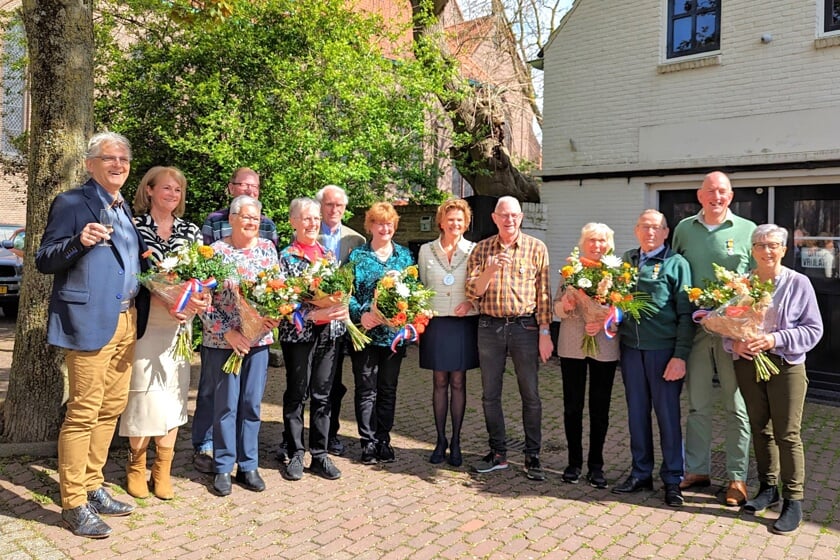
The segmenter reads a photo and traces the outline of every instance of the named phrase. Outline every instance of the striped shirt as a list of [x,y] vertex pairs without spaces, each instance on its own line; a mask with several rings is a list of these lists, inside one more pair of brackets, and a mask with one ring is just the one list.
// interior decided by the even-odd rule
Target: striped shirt
[[483,295],[477,295],[475,284],[491,257],[506,250],[496,235],[479,242],[471,254],[467,266],[466,296],[477,305],[480,313],[496,317],[509,317],[535,314],[538,324],[549,324],[552,318],[549,276],[549,258],[547,249],[544,243],[538,239],[520,232],[519,236],[507,250],[512,253],[513,265],[496,272]]

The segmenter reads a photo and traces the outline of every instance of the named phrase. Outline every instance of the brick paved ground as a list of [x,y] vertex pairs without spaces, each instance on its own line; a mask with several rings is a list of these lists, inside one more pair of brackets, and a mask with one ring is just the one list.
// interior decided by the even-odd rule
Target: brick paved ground
[[[261,471],[269,489],[256,495],[237,486],[229,498],[216,497],[209,491],[210,477],[192,470],[188,428],[181,431],[173,472],[177,495],[170,503],[155,499],[137,500],[138,510],[129,517],[109,520],[115,535],[99,542],[77,538],[60,526],[55,458],[0,458],[0,558],[28,559],[89,558],[357,558],[650,558],[771,559],[840,557],[840,418],[836,407],[807,403],[804,432],[808,469],[804,525],[795,537],[775,536],[768,529],[778,512],[752,518],[720,504],[722,461],[719,439],[714,455],[716,485],[706,491],[686,493],[687,505],[677,511],[663,505],[661,483],[653,491],[622,497],[584,485],[563,485],[559,476],[565,465],[565,444],[562,427],[562,396],[558,364],[552,363],[542,368],[544,463],[550,476],[545,483],[526,480],[520,453],[510,452],[511,469],[483,475],[471,474],[466,467],[433,466],[426,461],[434,443],[429,372],[418,369],[416,351],[410,351],[402,369],[394,440],[398,461],[384,466],[361,466],[349,397],[343,413],[342,435],[351,446],[346,456],[335,461],[345,475],[338,481],[327,481],[307,474],[300,483],[282,480],[275,455],[281,432],[282,369],[272,369],[264,405],[261,438]],[[623,479],[628,473],[629,457],[623,387],[618,379],[614,390],[612,423],[607,444],[607,475],[611,482]],[[471,373],[463,445],[467,465],[486,453],[486,436],[480,406],[478,373]],[[505,407],[510,438],[522,441],[520,410],[512,374],[506,378]],[[122,490],[126,450],[116,448],[107,466],[106,478],[115,493],[132,502]],[[1,361],[8,351],[0,347]]]

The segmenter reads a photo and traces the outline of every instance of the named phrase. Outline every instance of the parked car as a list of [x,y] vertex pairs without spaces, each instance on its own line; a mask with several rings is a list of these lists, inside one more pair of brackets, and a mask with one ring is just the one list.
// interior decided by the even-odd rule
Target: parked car
[[16,318],[18,309],[23,266],[23,242],[26,230],[20,225],[0,224],[0,239],[2,239],[2,247],[0,247],[0,306],[6,318]]

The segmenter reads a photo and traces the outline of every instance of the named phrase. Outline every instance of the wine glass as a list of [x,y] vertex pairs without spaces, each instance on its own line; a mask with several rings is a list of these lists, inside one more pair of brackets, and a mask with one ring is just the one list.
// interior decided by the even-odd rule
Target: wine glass
[[[99,223],[105,227],[109,235],[113,232],[114,228],[113,222],[114,218],[110,208],[104,208],[100,210]],[[101,246],[111,246],[111,243],[107,239],[103,239],[99,244]]]

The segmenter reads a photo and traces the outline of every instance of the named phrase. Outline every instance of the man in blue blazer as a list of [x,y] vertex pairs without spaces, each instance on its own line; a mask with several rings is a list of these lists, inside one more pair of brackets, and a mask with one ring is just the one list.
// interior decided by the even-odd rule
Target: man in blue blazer
[[[36,256],[36,266],[41,273],[55,275],[49,308],[48,343],[65,349],[69,394],[58,443],[58,469],[62,506],[62,519],[74,534],[91,538],[106,538],[112,531],[99,515],[127,516],[135,506],[113,500],[103,487],[103,469],[118,418],[126,406],[136,339],[143,334],[148,315],[149,293],[139,287],[136,274],[147,267],[142,256],[146,249],[120,191],[130,172],[131,149],[126,137],[105,131],[96,135],[89,141],[85,165],[91,178],[83,186],[59,194],[52,203],[43,237]],[[100,223],[100,214],[103,210],[112,217],[113,232]]]

